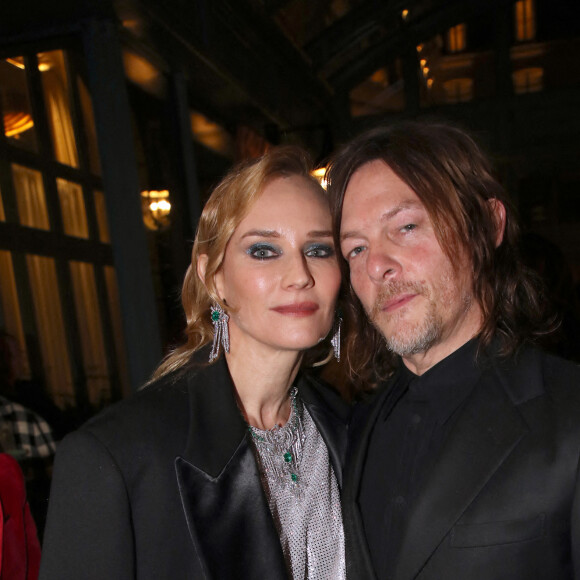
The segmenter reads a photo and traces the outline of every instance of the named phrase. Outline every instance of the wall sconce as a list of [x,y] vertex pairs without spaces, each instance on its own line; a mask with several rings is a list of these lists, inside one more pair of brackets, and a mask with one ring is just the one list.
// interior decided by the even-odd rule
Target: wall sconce
[[159,231],[168,227],[170,223],[170,219],[169,215],[171,210],[171,204],[169,201],[169,190],[147,190],[141,192],[142,208],[144,222],[147,228],[153,231]]

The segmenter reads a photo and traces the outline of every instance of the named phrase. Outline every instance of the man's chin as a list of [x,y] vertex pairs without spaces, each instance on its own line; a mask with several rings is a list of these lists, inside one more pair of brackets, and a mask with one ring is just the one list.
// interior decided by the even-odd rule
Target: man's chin
[[428,351],[440,338],[440,327],[432,321],[424,321],[423,323],[407,324],[403,326],[397,325],[382,325],[377,327],[385,339],[386,346],[390,351],[403,357],[418,354]]

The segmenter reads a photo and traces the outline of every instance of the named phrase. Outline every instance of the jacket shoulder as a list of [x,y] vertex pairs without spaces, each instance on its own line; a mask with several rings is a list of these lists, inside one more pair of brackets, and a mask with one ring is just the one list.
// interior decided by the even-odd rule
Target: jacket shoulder
[[108,407],[80,427],[79,432],[90,433],[109,449],[122,448],[129,448],[134,444],[147,445],[153,442],[166,440],[182,430],[186,431],[189,419],[189,392],[191,380],[196,380],[189,375],[184,375],[175,381],[172,377],[165,377],[142,388],[127,398]]
[[553,398],[566,397],[580,402],[580,366],[534,347],[526,346],[519,351],[515,356],[507,360],[497,359],[494,364],[501,383],[515,405],[520,405],[538,397],[547,396]]

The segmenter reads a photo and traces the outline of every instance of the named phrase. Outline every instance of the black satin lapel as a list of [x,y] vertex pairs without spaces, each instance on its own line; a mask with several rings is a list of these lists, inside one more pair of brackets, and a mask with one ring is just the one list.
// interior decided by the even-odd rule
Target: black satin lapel
[[182,502],[191,536],[203,566],[207,578],[216,579],[246,580],[250,578],[270,578],[276,580],[288,579],[281,547],[262,488],[258,471],[252,450],[244,438],[222,472],[215,479],[178,456],[175,465]]
[[224,357],[212,364],[202,366],[189,380],[190,428],[186,447],[183,451],[183,458],[215,478],[221,473],[247,432],[247,428],[235,399],[235,390]]
[[395,578],[399,580],[408,580],[415,578],[440,543],[480,491],[509,455],[528,430],[523,419],[501,386],[495,371],[488,370],[476,386],[450,435],[436,464],[424,484],[418,500],[410,514],[404,536]]

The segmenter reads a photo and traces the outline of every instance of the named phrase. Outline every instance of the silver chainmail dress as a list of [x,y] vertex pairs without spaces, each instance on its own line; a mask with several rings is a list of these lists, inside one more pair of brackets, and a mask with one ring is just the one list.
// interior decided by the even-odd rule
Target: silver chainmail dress
[[291,412],[289,420],[284,426],[265,431],[253,427],[249,428],[255,447],[263,485],[280,539],[288,570],[292,580],[344,580],[346,576],[345,568],[344,539],[339,489],[329,458],[327,448],[314,422],[293,388],[291,392]]

